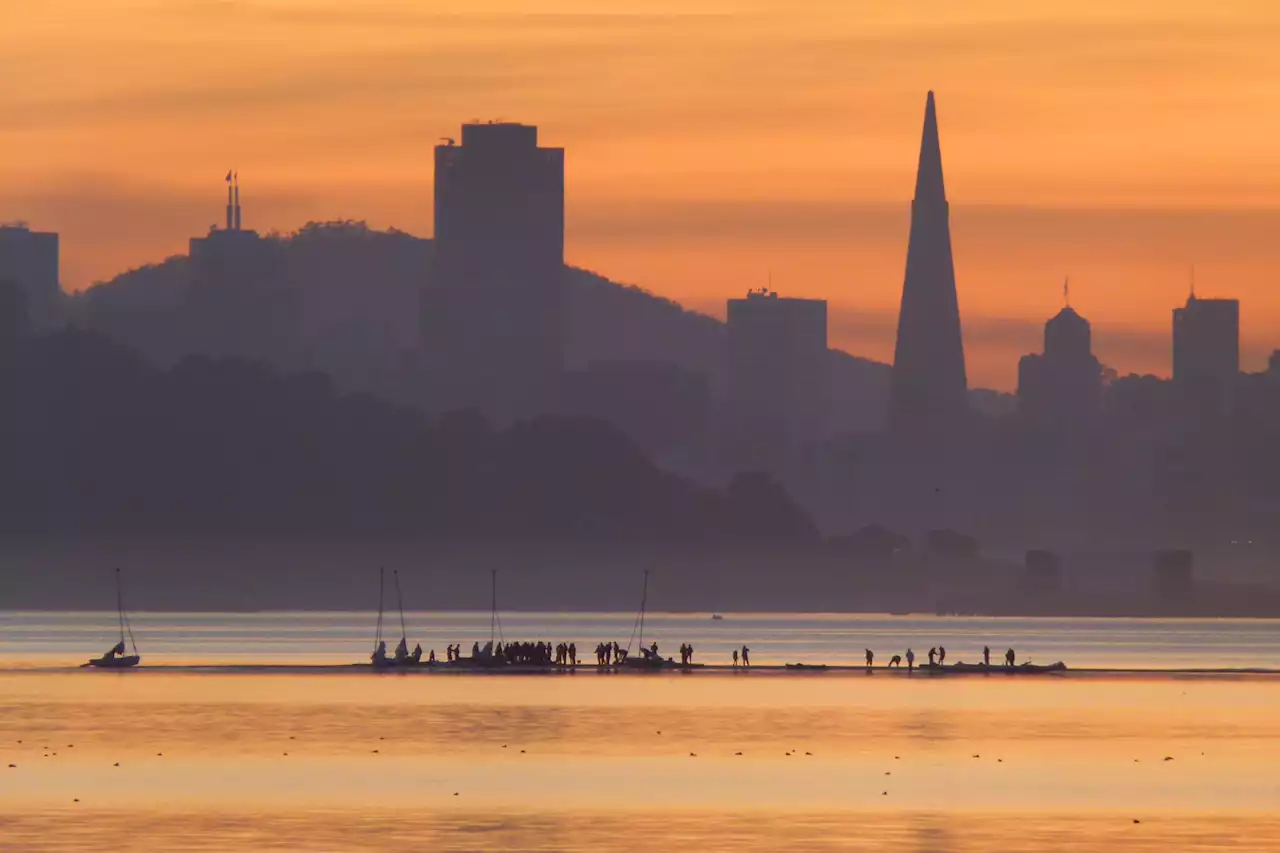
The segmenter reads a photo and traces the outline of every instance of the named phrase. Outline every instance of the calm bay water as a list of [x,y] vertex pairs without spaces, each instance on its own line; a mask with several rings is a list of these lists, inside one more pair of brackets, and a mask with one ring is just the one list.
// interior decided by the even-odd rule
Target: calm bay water
[[[655,614],[646,616],[645,641],[657,639],[664,655],[674,656],[680,643],[691,642],[701,663],[729,663],[731,649],[749,645],[754,663],[861,664],[864,647],[873,649],[881,662],[911,646],[922,660],[929,646],[944,645],[949,661],[978,661],[984,643],[997,655],[1012,645],[1023,659],[1045,664],[1060,660],[1075,668],[1280,668],[1280,620],[1185,620],[990,618],[824,614],[724,614],[723,621],[713,621],[708,614]],[[332,664],[366,661],[374,635],[376,612],[313,613],[284,612],[239,614],[135,613],[131,622],[146,664],[283,663]],[[78,663],[110,646],[117,631],[115,613],[0,612],[0,667]],[[508,613],[501,616],[500,634],[510,640],[576,641],[580,658],[588,657],[597,642],[616,640],[625,645],[636,626],[634,613]],[[407,638],[443,656],[446,644],[487,642],[491,633],[491,614],[469,612],[405,613]],[[393,641],[401,635],[397,613],[385,616],[385,632]]]
[[[335,671],[306,674],[166,671],[113,673],[65,668],[112,642],[111,614],[8,614],[0,622],[0,846],[5,853],[44,851],[673,851],[1123,851],[1280,850],[1280,679],[1274,676],[906,679],[833,672],[806,676],[616,676],[588,671],[557,677],[402,677]],[[1034,658],[1095,666],[1245,666],[1279,655],[1276,623],[725,615],[726,619],[657,615],[647,626],[666,648],[691,641],[708,659],[745,640],[760,661],[851,661],[862,649],[945,643],[954,659],[988,637],[994,649],[1011,643]],[[142,615],[134,623],[146,662],[346,662],[366,654],[373,614]],[[507,637],[627,640],[632,616],[517,614],[503,618]],[[429,646],[489,637],[489,614],[410,614],[409,635]]]

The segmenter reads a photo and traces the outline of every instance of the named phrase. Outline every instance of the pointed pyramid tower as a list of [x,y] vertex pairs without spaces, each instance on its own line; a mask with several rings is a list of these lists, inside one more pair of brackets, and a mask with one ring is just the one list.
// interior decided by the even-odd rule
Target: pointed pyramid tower
[[896,436],[920,438],[939,434],[960,425],[967,413],[967,384],[949,227],[949,211],[945,193],[934,94],[928,93],[914,199],[904,286],[901,303],[890,393],[890,426]]

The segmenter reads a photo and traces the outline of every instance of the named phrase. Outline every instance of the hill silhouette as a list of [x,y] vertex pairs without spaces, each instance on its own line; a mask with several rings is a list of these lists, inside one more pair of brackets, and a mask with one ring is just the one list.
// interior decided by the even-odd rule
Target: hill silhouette
[[[293,234],[266,236],[279,244],[297,315],[290,330],[278,336],[263,357],[278,368],[324,371],[344,390],[369,392],[402,402],[424,404],[420,343],[422,289],[429,283],[431,241],[394,230],[378,231],[359,221],[309,223]],[[567,368],[574,369],[600,362],[662,362],[705,374],[714,397],[723,396],[726,325],[717,319],[687,309],[636,286],[620,284],[584,269],[567,269]],[[189,332],[196,320],[186,296],[192,282],[188,257],[179,256],[123,273],[68,299],[68,317],[76,326],[102,333],[165,365],[191,354],[221,355],[219,346],[202,347]],[[832,433],[877,429],[882,425],[887,398],[889,366],[832,349],[829,376],[832,404]]]

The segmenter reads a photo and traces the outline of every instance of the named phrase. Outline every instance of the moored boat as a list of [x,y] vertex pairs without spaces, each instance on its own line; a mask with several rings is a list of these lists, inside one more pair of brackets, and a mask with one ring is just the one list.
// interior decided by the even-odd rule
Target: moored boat
[[396,589],[398,606],[402,635],[392,655],[387,655],[386,642],[383,635],[385,572],[380,567],[380,583],[379,608],[375,641],[375,649],[370,658],[371,665],[377,670],[415,667],[421,665],[422,650],[419,644],[411,653],[408,648],[403,606],[403,600],[397,570],[393,572]]
[[[85,667],[116,669],[125,669],[137,666],[141,659],[138,653],[132,630],[123,606],[122,586],[120,568],[115,569],[118,617],[119,623],[119,640],[115,645],[100,657],[91,659],[81,666]],[[133,654],[126,654],[127,648],[125,643],[126,633]]]
[[1025,663],[1011,667],[1007,666],[991,666],[980,663],[969,663],[959,662],[951,665],[935,664],[924,664],[917,668],[921,671],[928,673],[946,674],[950,673],[965,674],[1003,674],[1007,675],[1032,674],[1044,674],[1064,672],[1068,669],[1064,662],[1059,661],[1051,664],[1042,664]]

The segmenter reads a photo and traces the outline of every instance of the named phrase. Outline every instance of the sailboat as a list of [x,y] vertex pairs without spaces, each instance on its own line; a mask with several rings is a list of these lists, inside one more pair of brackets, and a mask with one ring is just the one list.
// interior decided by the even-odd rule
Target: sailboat
[[[119,642],[100,657],[91,659],[81,667],[113,668],[121,669],[134,667],[140,663],[140,659],[129,622],[123,606],[120,568],[115,569],[117,597],[117,605],[119,625]],[[133,654],[126,654],[125,642],[126,632]]]
[[402,635],[395,651],[395,660],[397,664],[403,666],[420,664],[422,652],[421,646],[417,645],[412,653],[408,650],[403,605],[403,601],[397,569],[393,573],[396,589],[397,599]]
[[627,655],[621,663],[622,667],[636,669],[658,669],[672,664],[658,655],[656,641],[651,647],[646,648],[643,641],[644,622],[647,608],[647,588],[649,576],[647,568],[644,572],[644,579],[641,604],[637,617],[636,624],[633,628],[632,640],[638,639],[639,656],[631,657],[631,639],[627,647]]
[[489,641],[482,647],[477,643],[474,647],[471,657],[458,659],[464,664],[475,667],[495,668],[505,666],[506,659],[495,654],[496,644],[503,643],[501,620],[497,609],[496,586],[497,569],[492,569],[491,574],[491,633]]
[[370,659],[372,666],[376,669],[417,666],[420,662],[421,654],[420,646],[410,653],[407,646],[407,632],[405,626],[402,595],[397,570],[393,572],[397,598],[402,635],[392,655],[388,656],[385,639],[383,635],[385,591],[385,569],[380,568],[379,607],[376,626],[375,647]]

